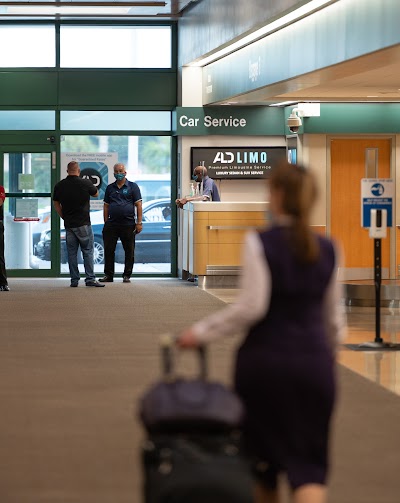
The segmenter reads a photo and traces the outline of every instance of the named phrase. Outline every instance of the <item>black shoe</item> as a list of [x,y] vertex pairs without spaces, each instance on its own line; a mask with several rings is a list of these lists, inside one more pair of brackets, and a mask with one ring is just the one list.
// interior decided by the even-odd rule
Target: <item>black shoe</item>
[[105,287],[105,285],[100,283],[101,282],[95,281],[88,281],[90,282],[86,282],[86,286],[89,287]]
[[0,287],[0,291],[10,291],[10,289],[8,285],[1,285]]
[[78,287],[78,283],[72,283],[71,282],[70,287]]
[[113,278],[106,275],[98,280],[102,283],[109,282],[113,282]]
[[127,276],[123,276],[123,283],[129,283],[131,282],[129,277]]

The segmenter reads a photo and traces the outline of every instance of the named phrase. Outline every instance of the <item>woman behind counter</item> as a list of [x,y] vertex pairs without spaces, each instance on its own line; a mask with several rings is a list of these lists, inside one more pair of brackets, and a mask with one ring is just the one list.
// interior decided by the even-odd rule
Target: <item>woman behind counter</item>
[[269,180],[271,212],[273,224],[266,232],[248,234],[244,247],[240,295],[235,303],[187,328],[179,336],[177,342],[180,347],[187,348],[242,331],[247,334],[237,353],[235,373],[235,388],[245,404],[247,413],[243,428],[245,444],[254,462],[255,484],[254,499],[256,503],[279,503],[278,475],[285,472],[291,488],[294,503],[322,503],[326,501],[329,451],[328,447],[331,419],[336,396],[335,361],[335,346],[342,340],[344,323],[340,306],[340,287],[336,280],[338,255],[332,242],[312,232],[308,221],[317,193],[315,179],[311,173],[302,167],[285,163],[274,169]]

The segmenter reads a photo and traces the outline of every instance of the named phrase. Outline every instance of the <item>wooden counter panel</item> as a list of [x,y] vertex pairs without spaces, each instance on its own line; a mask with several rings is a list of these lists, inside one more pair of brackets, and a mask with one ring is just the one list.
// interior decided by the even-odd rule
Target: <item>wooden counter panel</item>
[[189,273],[196,275],[206,275],[206,267],[209,263],[209,246],[206,242],[205,244],[198,244],[194,247],[193,252],[193,256],[190,257],[189,262]]
[[[206,211],[196,212],[190,212],[189,219],[189,238],[188,242],[189,252],[189,272],[195,275],[206,275],[208,266],[212,265],[217,266],[240,266],[241,262],[242,248],[247,232],[255,228],[265,229],[267,225],[265,211]],[[221,227],[218,229],[210,229],[210,227]]]
[[242,250],[242,246],[232,246],[232,244],[209,244],[209,260],[208,265],[241,266]]
[[209,244],[216,244],[214,245],[223,244],[230,244],[234,246],[240,244],[244,243],[246,234],[250,228],[250,226],[248,230],[208,230],[209,235],[208,240]]
[[194,227],[193,238],[193,244],[206,243],[208,243],[209,237],[209,224],[208,220],[203,220],[196,222],[196,223]]
[[222,222],[226,220],[239,220],[241,221],[249,219],[254,219],[261,220],[265,221],[266,217],[265,213],[260,211],[256,212],[208,212],[209,217],[209,221],[213,223],[217,221],[221,221]]
[[196,213],[192,213],[191,216],[192,217],[194,222],[206,220],[208,220],[209,216],[209,212],[194,212]]

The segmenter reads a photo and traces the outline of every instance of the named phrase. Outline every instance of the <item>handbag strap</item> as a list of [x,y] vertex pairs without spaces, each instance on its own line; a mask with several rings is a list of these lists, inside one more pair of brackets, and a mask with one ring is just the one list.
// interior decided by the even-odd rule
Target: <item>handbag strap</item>
[[[161,354],[162,370],[164,377],[168,379],[172,379],[175,374],[173,354],[173,349],[175,346],[174,337],[169,334],[165,334],[160,338]],[[205,345],[200,345],[194,349],[198,355],[199,365],[199,377],[204,380],[206,380],[208,375],[207,360],[207,353]]]

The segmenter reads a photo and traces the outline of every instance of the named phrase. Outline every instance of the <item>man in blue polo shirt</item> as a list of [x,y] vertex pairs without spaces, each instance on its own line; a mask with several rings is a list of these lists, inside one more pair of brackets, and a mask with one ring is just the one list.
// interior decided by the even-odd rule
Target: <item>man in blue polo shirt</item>
[[104,277],[99,280],[101,282],[113,282],[114,278],[115,262],[115,251],[118,239],[120,239],[125,253],[125,260],[123,278],[123,283],[129,283],[133,268],[134,262],[135,234],[139,234],[142,230],[142,199],[140,190],[137,184],[126,179],[126,169],[123,163],[117,163],[114,167],[115,182],[107,186],[104,198],[104,218],[103,237],[105,252],[105,258]]

